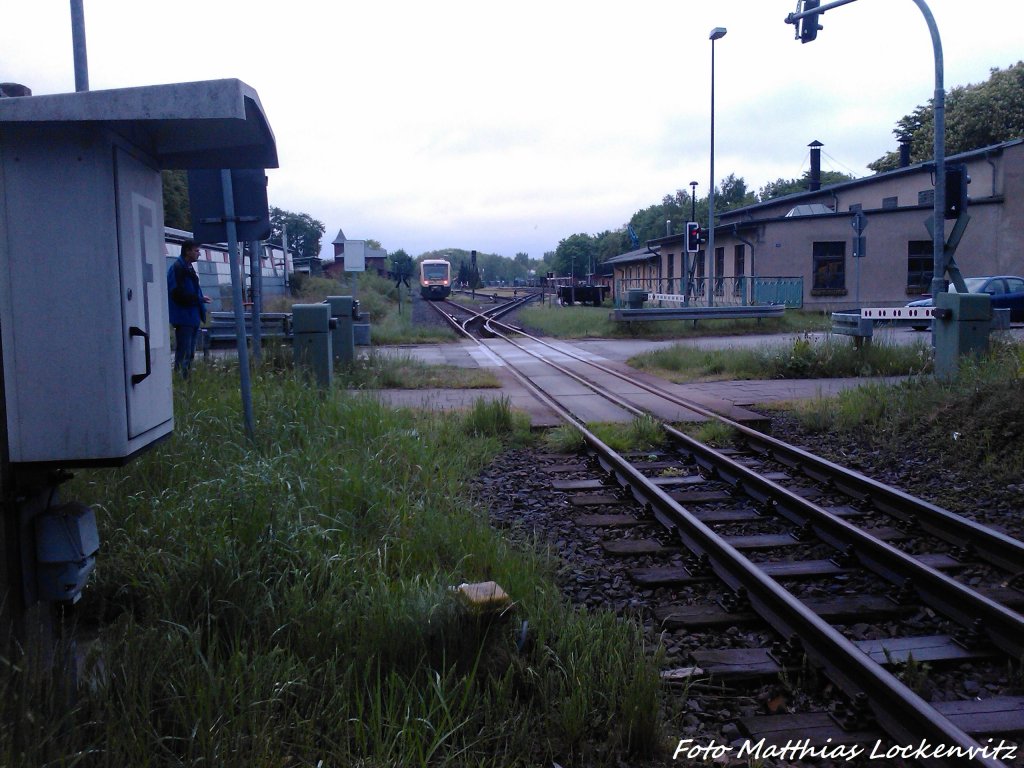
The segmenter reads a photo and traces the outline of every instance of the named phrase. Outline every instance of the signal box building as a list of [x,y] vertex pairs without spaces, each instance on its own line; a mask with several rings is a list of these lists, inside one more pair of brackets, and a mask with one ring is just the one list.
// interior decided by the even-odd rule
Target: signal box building
[[[932,214],[934,184],[931,163],[905,164],[894,170],[823,187],[815,184],[820,144],[812,143],[810,190],[719,213],[715,234],[715,278],[723,278],[726,286],[753,284],[760,278],[798,278],[802,285],[802,306],[827,311],[856,307],[858,292],[861,305],[900,306],[928,292],[933,271],[932,240],[926,225]],[[1024,138],[948,157],[947,165],[963,164],[970,179],[967,210],[970,220],[955,256],[964,277],[1000,274],[1024,274]],[[707,274],[706,253],[686,254],[684,232],[649,241],[648,247],[613,258],[616,280],[636,285],[637,278],[659,286],[676,293],[687,256],[697,279]],[[854,215],[864,216],[865,257],[853,257]],[[945,225],[948,238],[952,223]]]

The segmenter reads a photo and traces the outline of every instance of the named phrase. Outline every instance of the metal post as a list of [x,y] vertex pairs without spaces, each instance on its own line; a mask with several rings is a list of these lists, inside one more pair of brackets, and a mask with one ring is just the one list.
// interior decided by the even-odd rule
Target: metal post
[[255,436],[247,344],[246,340],[242,285],[233,194],[233,186],[230,170],[224,169],[221,173],[228,244],[233,303],[236,326],[236,342],[240,373],[240,385],[245,427],[247,435],[252,440]]
[[707,303],[709,307],[714,305],[715,251],[714,195],[715,191],[714,156],[715,150],[715,74],[715,41],[725,36],[727,30],[723,27],[715,27],[708,36],[711,41],[711,100],[710,139],[710,175],[709,198],[709,225],[707,255],[708,261],[708,280]]
[[924,0],[913,0],[924,16],[932,38],[935,62],[934,109],[934,145],[935,183],[933,202],[933,277],[931,285],[932,296],[936,297],[943,291],[946,268],[945,255],[945,154],[944,145],[945,137],[944,114],[944,70],[943,55],[939,31],[930,10]]
[[71,0],[70,5],[71,13],[75,83],[76,92],[89,91],[87,55],[83,0]]
[[262,346],[261,329],[262,297],[262,245],[257,241],[251,241],[249,245],[250,259],[250,276],[252,332],[253,356],[254,360],[257,364],[261,359]]
[[283,256],[283,270],[284,280],[286,287],[289,285],[288,271],[287,266],[288,242],[287,235],[287,226],[285,222],[282,222],[282,236],[281,236]]

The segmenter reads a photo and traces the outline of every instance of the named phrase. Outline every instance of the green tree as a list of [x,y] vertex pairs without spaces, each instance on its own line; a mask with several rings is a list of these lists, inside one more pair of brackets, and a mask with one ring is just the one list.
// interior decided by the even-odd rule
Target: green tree
[[[1024,136],[1024,61],[1005,69],[992,68],[987,82],[952,88],[945,99],[945,152],[951,155],[999,143]],[[910,141],[911,163],[930,161],[934,154],[934,102],[930,101],[925,105],[918,105],[912,113],[901,118],[893,132],[899,141]],[[898,167],[898,152],[890,152],[867,166],[878,173]]]
[[188,195],[187,172],[183,170],[165,170],[161,172],[163,188],[164,222],[166,226],[185,231],[191,232],[192,228]]
[[390,258],[392,266],[391,271],[396,280],[402,277],[411,277],[414,272],[414,266],[412,258],[403,249],[399,249],[390,254]]
[[574,275],[577,279],[582,278],[589,272],[592,259],[596,258],[596,242],[592,236],[585,234],[574,234],[560,241],[554,253],[553,268],[559,276],[567,276]]
[[[806,171],[801,178],[787,180],[780,178],[775,181],[770,182],[760,189],[757,195],[758,200],[762,202],[792,194],[807,191],[809,187],[810,171]],[[833,171],[822,171],[821,176],[821,186],[826,186],[847,181],[853,180],[854,176]]]
[[716,192],[716,211],[725,211],[750,205],[757,202],[757,198],[755,194],[747,190],[746,181],[741,177],[737,177],[734,173],[723,179],[719,188]]
[[282,238],[282,226],[287,225],[288,245],[299,258],[315,258],[319,257],[321,246],[321,239],[325,230],[324,224],[305,213],[295,213],[271,206],[270,211],[270,217],[272,229],[269,240],[280,245]]

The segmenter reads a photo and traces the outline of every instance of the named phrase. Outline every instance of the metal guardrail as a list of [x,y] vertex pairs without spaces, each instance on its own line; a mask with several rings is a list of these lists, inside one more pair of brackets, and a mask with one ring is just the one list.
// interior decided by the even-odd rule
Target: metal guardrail
[[747,319],[758,319],[784,316],[786,307],[782,305],[772,306],[696,306],[669,308],[635,308],[615,309],[611,315],[613,320],[626,322],[637,322],[665,320]]
[[781,305],[791,308],[803,307],[803,277],[766,277],[730,276],[714,278],[713,295],[709,298],[709,288],[712,282],[708,277],[644,278],[622,278],[615,281],[615,305],[620,308],[626,303],[630,290],[642,290],[658,296],[659,306],[742,306]]
[[[228,312],[211,312],[208,325],[200,329],[200,347],[205,353],[214,343],[226,341],[233,343],[236,339],[236,329],[234,313]],[[292,335],[292,313],[260,313],[260,332],[262,338],[281,338],[290,339]],[[245,319],[246,336],[251,338],[253,330],[251,314],[246,314]]]

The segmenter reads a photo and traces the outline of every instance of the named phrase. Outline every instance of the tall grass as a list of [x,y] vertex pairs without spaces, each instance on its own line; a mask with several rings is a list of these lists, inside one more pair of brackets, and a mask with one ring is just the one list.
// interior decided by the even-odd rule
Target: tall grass
[[628,361],[634,367],[656,372],[674,381],[776,379],[906,375],[931,371],[931,351],[922,340],[912,345],[877,343],[858,349],[845,337],[826,336],[818,340],[805,335],[798,337],[788,344],[765,345],[751,348],[702,349],[681,345],[639,354]]
[[873,384],[846,391],[830,398],[822,398],[797,405],[795,413],[808,430],[847,433],[854,431],[872,436],[882,449],[893,446],[906,451],[914,440],[929,445],[929,455],[938,457],[948,465],[980,467],[993,478],[1017,482],[1024,472],[1024,446],[1019,439],[1024,430],[1024,398],[1021,394],[1024,383],[1024,345],[994,341],[990,353],[979,359],[963,358],[958,375],[953,381],[942,381],[928,376],[914,377],[896,386]]
[[610,305],[601,307],[548,305],[526,307],[517,314],[521,324],[558,338],[633,338],[637,337],[661,339],[684,338],[717,335],[764,334],[824,330],[828,325],[822,314],[788,309],[782,318],[734,320],[618,322],[609,318],[613,310]]
[[[48,681],[20,670],[18,656],[9,658],[0,681],[0,765],[295,766],[339,765],[524,766],[547,762],[606,765],[658,748],[657,677],[635,625],[605,614],[574,614],[553,585],[553,566],[539,555],[515,551],[488,526],[486,514],[468,502],[460,486],[502,446],[497,434],[509,429],[507,408],[489,405],[487,416],[418,415],[386,409],[370,398],[313,391],[299,379],[261,369],[253,377],[257,440],[246,440],[238,411],[236,379],[229,367],[201,366],[176,394],[174,437],[123,469],[83,471],[64,494],[95,506],[103,541],[97,571],[78,608],[79,621],[97,634],[77,704],[65,711]],[[511,615],[489,618],[472,615],[458,606],[449,588],[464,581],[497,580],[516,601]],[[521,621],[529,621],[528,641],[521,649],[516,640]]]

